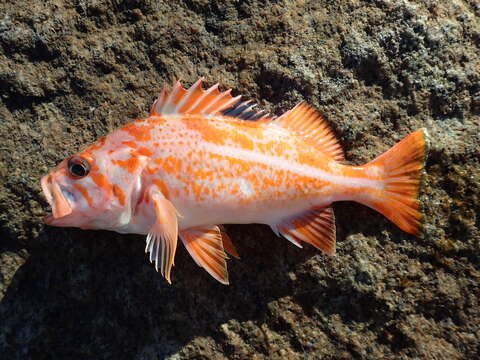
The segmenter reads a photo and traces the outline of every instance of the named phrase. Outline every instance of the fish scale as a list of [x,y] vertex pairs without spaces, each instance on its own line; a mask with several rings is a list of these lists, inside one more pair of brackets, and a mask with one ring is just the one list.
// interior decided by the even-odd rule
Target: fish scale
[[331,129],[320,114],[307,104],[301,103],[278,118],[256,110],[253,103],[231,96],[231,90],[221,92],[217,84],[204,91],[201,79],[186,90],[178,81],[171,91],[165,88],[153,105],[147,118],[137,120],[120,128],[78,153],[66,159],[41,180],[42,189],[52,208],[52,214],[45,218],[46,223],[55,226],[71,226],[86,229],[106,229],[124,233],[147,234],[146,249],[157,269],[169,283],[179,237],[195,261],[221,283],[227,284],[226,251],[238,258],[238,253],[220,224],[229,223],[261,223],[269,225],[274,232],[300,247],[306,242],[331,255],[335,253],[335,219],[331,205],[335,201],[357,201],[380,212],[406,232],[420,236],[422,215],[417,197],[424,162],[427,133],[425,129],[416,130],[381,156],[362,166],[348,166],[343,163],[344,155],[339,143]]

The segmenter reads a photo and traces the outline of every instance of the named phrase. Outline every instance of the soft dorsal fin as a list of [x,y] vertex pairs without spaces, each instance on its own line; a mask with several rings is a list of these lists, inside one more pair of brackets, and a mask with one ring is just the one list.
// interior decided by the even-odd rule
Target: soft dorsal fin
[[303,101],[274,121],[275,123],[295,133],[306,141],[337,161],[344,161],[344,156],[343,151],[339,143],[330,127],[319,112],[304,102]]
[[274,230],[279,233],[288,240],[300,247],[301,242],[306,242],[321,250],[328,255],[334,255],[336,246],[335,221],[333,210],[330,206],[325,208],[314,208],[299,215],[282,221],[278,224],[274,225]]
[[267,114],[261,111],[252,110],[255,105],[247,101],[241,102],[241,96],[231,97],[231,89],[220,92],[218,83],[209,88],[205,91],[202,86],[203,78],[201,78],[187,90],[183,87],[180,81],[176,82],[171,91],[164,87],[159,96],[150,109],[150,116],[166,115],[185,114],[220,115],[238,118],[246,120],[255,120],[267,117]]

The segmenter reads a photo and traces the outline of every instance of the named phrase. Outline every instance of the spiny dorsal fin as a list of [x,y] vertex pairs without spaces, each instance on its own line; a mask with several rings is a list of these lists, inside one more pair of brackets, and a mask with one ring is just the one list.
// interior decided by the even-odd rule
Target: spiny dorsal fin
[[201,227],[184,230],[180,232],[180,236],[185,246],[192,257],[198,265],[202,267],[211,275],[216,279],[223,284],[228,284],[228,273],[225,259],[227,258],[224,248],[222,234],[218,226],[211,226],[202,228]]
[[256,104],[252,104],[251,100],[245,101],[238,100],[238,102],[232,106],[220,112],[224,116],[233,117],[245,120],[251,120],[253,121],[270,119],[269,114],[262,110],[259,111],[255,110]]
[[241,96],[231,97],[231,89],[220,93],[218,83],[209,88],[205,91],[202,86],[203,78],[202,77],[187,90],[183,87],[180,81],[176,82],[171,91],[164,87],[159,96],[150,109],[150,116],[184,114],[221,115],[247,120],[254,120],[267,118],[268,114],[262,111],[258,111],[252,110],[255,105],[248,101],[241,101]]
[[307,211],[298,216],[287,219],[275,225],[275,230],[288,240],[300,247],[301,242],[306,242],[321,250],[328,255],[333,255],[335,252],[336,236],[335,231],[335,220],[333,210],[330,206],[326,208],[315,208]]
[[293,108],[275,120],[275,123],[295,133],[306,141],[337,161],[344,161],[344,155],[341,146],[335,136],[330,127],[319,112],[304,102],[298,104]]

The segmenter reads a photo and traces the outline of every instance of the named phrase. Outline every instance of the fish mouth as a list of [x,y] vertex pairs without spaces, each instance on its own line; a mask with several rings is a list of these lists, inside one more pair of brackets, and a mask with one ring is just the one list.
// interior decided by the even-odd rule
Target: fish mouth
[[55,182],[51,175],[47,175],[41,179],[41,187],[44,194],[46,198],[52,209],[52,214],[45,217],[44,222],[49,225],[54,225],[55,220],[60,219],[72,213],[72,208],[70,204],[63,193],[61,188],[59,184]]

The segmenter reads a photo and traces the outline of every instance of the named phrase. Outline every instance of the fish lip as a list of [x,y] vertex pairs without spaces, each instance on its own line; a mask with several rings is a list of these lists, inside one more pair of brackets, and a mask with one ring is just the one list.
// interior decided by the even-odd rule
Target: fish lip
[[[50,175],[47,175],[41,178],[41,188],[44,195],[51,208],[52,206],[52,197],[49,186],[50,180]],[[52,214],[50,214],[42,218],[45,224],[50,225],[54,219]]]
[[66,198],[59,184],[55,182],[51,175],[47,175],[41,179],[41,187],[44,194],[46,198],[52,209],[52,214],[43,218],[44,222],[48,225],[54,225],[54,222],[72,213],[72,206]]
[[48,185],[50,182],[50,175],[45,175],[47,176],[42,177],[41,181],[41,185],[42,191],[43,192],[46,199],[50,206],[52,203],[52,196]]

